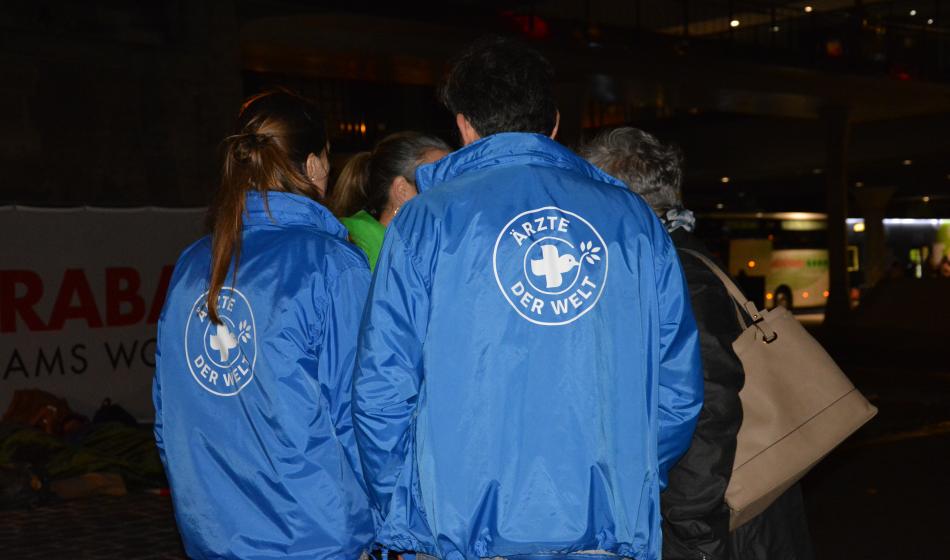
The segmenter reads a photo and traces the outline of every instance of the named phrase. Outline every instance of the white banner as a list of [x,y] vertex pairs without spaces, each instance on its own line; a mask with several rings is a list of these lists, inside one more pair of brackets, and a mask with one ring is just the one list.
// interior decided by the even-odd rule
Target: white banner
[[16,389],[38,388],[67,399],[72,409],[90,417],[106,397],[142,420],[151,421],[154,413],[151,401],[151,384],[154,368],[156,326],[174,264],[184,248],[203,234],[205,209],[45,209],[18,207],[0,207],[0,413],[6,409]]

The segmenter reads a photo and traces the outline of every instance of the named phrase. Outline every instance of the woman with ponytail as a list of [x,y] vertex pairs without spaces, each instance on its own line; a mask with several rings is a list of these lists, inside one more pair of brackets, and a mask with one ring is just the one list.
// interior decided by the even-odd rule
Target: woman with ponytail
[[221,182],[210,210],[211,234],[185,250],[176,266],[159,324],[153,397],[156,410],[155,436],[170,483],[177,522],[189,558],[251,558],[358,559],[373,539],[373,525],[354,442],[350,409],[351,380],[358,327],[371,276],[362,255],[346,241],[347,231],[321,203],[326,193],[328,170],[326,125],[317,107],[300,97],[283,91],[254,96],[243,105],[234,134],[225,138]]
[[415,171],[418,166],[441,159],[451,151],[450,147],[439,138],[416,132],[402,132],[389,135],[379,142],[372,152],[362,152],[353,156],[344,167],[327,204],[348,229],[351,240],[365,252],[373,269],[382,244],[385,229],[403,204],[418,193],[415,184]]

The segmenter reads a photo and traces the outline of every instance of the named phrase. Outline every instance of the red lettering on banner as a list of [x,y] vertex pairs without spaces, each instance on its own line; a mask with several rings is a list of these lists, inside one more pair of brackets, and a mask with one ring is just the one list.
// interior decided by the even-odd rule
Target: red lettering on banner
[[[89,328],[98,328],[104,326],[98,310],[94,296],[84,272],[80,269],[67,269],[64,274],[63,279],[49,322],[49,330],[61,330],[66,320],[79,319],[85,320]],[[78,302],[73,304],[74,297],[78,297]]]
[[[0,332],[6,333],[15,332],[17,316],[18,314],[28,330],[39,331],[44,330],[45,326],[37,314],[34,308],[41,299],[43,294],[43,286],[41,277],[33,271],[21,270],[13,270],[9,271],[0,271]],[[17,286],[24,286],[24,292],[21,296],[17,296]]]
[[[139,293],[141,281],[139,272],[132,268],[106,268],[106,325],[111,326],[126,326],[135,324],[141,321],[145,315],[145,301]],[[123,312],[124,304],[128,304],[127,311]]]
[[167,294],[174,267],[170,265],[167,265],[162,268],[161,274],[149,314],[146,320],[147,324],[154,324],[158,322]]
[[84,269],[68,269],[64,272],[48,323],[44,323],[36,309],[43,298],[45,289],[42,277],[36,272],[29,270],[0,270],[0,333],[15,333],[18,327],[30,331],[61,330],[69,320],[83,320],[89,328],[130,326],[138,323],[155,324],[159,319],[173,272],[173,266],[164,266],[161,271],[157,286],[151,300],[146,300],[141,293],[141,273],[136,269],[129,267],[111,267],[105,269],[105,291],[104,308],[100,308]]

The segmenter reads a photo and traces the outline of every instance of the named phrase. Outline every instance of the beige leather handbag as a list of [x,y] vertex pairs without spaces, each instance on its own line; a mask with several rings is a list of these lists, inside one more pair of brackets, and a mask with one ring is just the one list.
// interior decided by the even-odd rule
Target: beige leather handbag
[[703,255],[691,250],[681,249],[700,260],[718,276],[739,308],[739,320],[745,329],[732,345],[745,370],[745,384],[740,394],[743,410],[743,421],[737,437],[737,448],[733,472],[724,498],[731,509],[730,529],[735,529],[761,513],[826,455],[875,415],[877,411],[853,385],[822,347],[784,307],[759,311],[719,267]]

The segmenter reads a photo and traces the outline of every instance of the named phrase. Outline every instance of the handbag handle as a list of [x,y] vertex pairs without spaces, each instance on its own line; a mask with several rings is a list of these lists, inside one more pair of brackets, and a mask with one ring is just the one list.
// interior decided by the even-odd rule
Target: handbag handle
[[[679,250],[689,254],[699,260],[713,272],[725,287],[737,306],[746,312],[751,319],[752,323],[763,333],[763,338],[765,342],[772,342],[776,337],[775,333],[767,326],[763,329],[761,323],[765,317],[757,308],[754,302],[748,300],[744,294],[725,272],[711,260],[704,255],[692,249],[681,248]],[[743,327],[746,322],[742,319]]]

